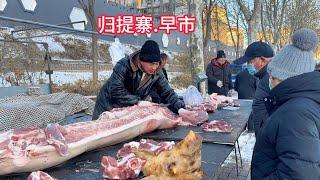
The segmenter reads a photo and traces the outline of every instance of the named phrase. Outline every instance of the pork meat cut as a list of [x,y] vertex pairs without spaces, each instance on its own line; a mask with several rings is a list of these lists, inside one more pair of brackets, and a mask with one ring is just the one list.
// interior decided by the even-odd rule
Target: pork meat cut
[[30,172],[45,169],[59,164],[87,151],[102,147],[119,143],[133,138],[141,134],[147,133],[159,128],[160,129],[175,127],[181,120],[181,118],[166,108],[153,103],[144,102],[131,107],[114,109],[101,115],[100,119],[93,121],[81,122],[64,126],[63,127],[56,124],[48,125],[46,129],[36,128],[29,128],[15,129],[4,132],[0,132],[0,175],[18,172]]

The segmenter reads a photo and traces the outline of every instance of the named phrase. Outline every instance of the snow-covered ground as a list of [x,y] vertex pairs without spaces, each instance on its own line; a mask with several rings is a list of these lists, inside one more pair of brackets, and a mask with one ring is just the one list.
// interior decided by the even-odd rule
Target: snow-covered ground
[[[51,77],[52,77],[52,79],[53,83],[61,85],[64,84],[70,83],[74,83],[79,80],[88,80],[92,79],[92,72],[74,71],[54,71],[54,72]],[[46,83],[50,82],[49,81],[49,76],[42,72],[35,72],[37,73],[33,73],[32,80],[34,84],[38,84],[39,83],[39,79],[41,79]],[[113,71],[100,71],[98,74],[99,81],[100,80],[105,80],[109,78],[112,72]],[[0,87],[6,87],[10,86],[10,83],[9,83],[3,79],[4,78],[0,76]]]
[[[52,79],[53,83],[61,85],[64,84],[70,83],[74,83],[79,80],[88,80],[92,79],[92,72],[90,71],[85,72],[83,71],[54,71],[52,75]],[[40,73],[41,72],[36,72],[35,74],[34,72],[32,77],[34,84],[38,84],[40,79],[44,80],[44,82],[48,83],[49,81],[49,77],[44,72]],[[112,71],[99,71],[98,76],[99,80],[105,80],[109,78],[112,73]],[[6,87],[10,86],[10,83],[6,82],[0,75],[0,87]],[[168,72],[169,79],[171,79],[181,73],[172,73]],[[178,88],[177,92],[184,92],[185,90],[186,89],[179,90]]]
[[[54,36],[60,38],[60,41],[57,42],[53,37],[35,37],[31,40],[36,41],[48,43],[49,48],[49,52],[62,52],[66,51],[66,50],[61,43],[62,42],[66,41],[66,43],[76,43],[75,39],[76,40],[80,40],[87,44],[91,43],[91,37],[85,37],[72,34],[61,34],[63,35]],[[88,80],[92,78],[92,72],[74,71],[69,71],[54,71],[52,78],[53,82],[60,85],[63,84],[76,82],[78,80]],[[106,44],[110,45],[108,50],[112,60],[112,64],[114,65],[122,58],[126,55],[130,55],[133,51],[132,47],[137,47],[135,46],[121,43],[118,38],[115,38],[114,42],[101,40],[98,42],[101,44]],[[48,76],[44,73],[37,72],[32,74],[32,80],[33,84],[37,84],[41,78],[44,82],[48,82]],[[102,80],[107,79],[111,75],[112,71],[100,71],[99,74],[99,79]],[[47,32],[49,31],[40,30],[28,35],[38,35],[54,34],[58,32],[53,31]],[[62,57],[63,58],[54,58],[54,60],[66,61],[70,62],[85,61],[89,61],[85,59],[79,60],[66,59]],[[10,86],[10,83],[6,82],[4,77],[0,76],[0,87]],[[169,81],[170,81],[175,77],[182,74],[178,72],[173,73],[168,71]],[[9,34],[14,29],[10,28],[4,28],[0,33],[1,35],[5,34]],[[174,52],[163,51],[168,54],[170,60],[169,61],[170,63],[176,53]],[[27,37],[26,33],[16,33],[15,36],[16,38],[21,37]],[[44,51],[44,47],[40,44],[36,44],[40,51]]]
[[[249,133],[246,131],[244,131],[241,135],[238,140],[239,142],[240,150],[243,163],[251,164],[253,149],[256,141],[255,134],[253,133]],[[234,150],[233,150],[228,157],[224,163],[225,164],[231,163],[235,163],[235,154]]]
[[127,55],[129,55],[133,53],[133,51],[129,46],[122,44],[118,38],[115,38],[115,42],[113,42],[109,48],[109,53],[111,57],[113,66],[115,66],[118,61],[123,58]]
[[[52,81],[55,83],[60,84],[58,85],[69,83],[74,83],[79,80],[88,80],[92,79],[92,72],[74,71],[68,71],[64,72],[60,71],[55,71],[52,76]],[[105,80],[109,78],[112,72],[113,71],[100,71],[98,74],[98,79],[101,80]],[[46,74],[46,81],[48,81],[48,77]]]
[[[33,41],[44,42],[48,43],[49,51],[52,52],[64,52],[65,50],[65,49],[62,45],[61,43],[55,41],[53,37],[49,36],[50,37],[38,37],[32,38]],[[46,51],[45,50],[42,44],[36,44],[38,48],[42,51]]]

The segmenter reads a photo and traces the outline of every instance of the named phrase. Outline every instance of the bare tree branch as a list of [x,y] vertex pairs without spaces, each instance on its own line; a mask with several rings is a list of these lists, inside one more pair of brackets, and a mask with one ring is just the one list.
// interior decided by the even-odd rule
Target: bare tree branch
[[258,11],[260,8],[261,0],[254,0],[254,6],[252,12],[250,11],[249,6],[245,6],[242,0],[237,0],[237,2],[240,7],[240,9],[245,18],[247,25],[248,25],[247,32],[248,43],[250,44],[251,43],[255,40],[255,33],[257,30]]
[[240,10],[242,11],[244,16],[247,22],[248,21],[251,19],[250,11],[248,7],[243,4],[245,3],[241,0],[237,0],[239,7],[240,5]]

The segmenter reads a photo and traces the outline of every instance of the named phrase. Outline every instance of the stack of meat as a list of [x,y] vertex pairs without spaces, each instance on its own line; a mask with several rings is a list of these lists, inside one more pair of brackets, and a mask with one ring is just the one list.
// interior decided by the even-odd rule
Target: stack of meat
[[199,111],[214,112],[218,107],[223,106],[236,106],[238,105],[232,98],[221,95],[216,94],[218,93],[213,93],[205,98],[203,102],[196,104],[186,104],[186,109],[188,110],[195,111]]
[[62,127],[57,124],[53,124],[44,129],[38,128],[33,128],[15,129],[0,133],[0,175],[16,172],[30,172],[43,169],[57,165],[70,159],[84,152],[108,145],[111,145],[131,139],[141,134],[150,132],[156,129],[171,128],[177,125],[178,122],[181,122],[181,117],[179,117],[166,108],[156,104],[143,102],[131,107],[115,109],[110,112],[105,112],[97,121],[84,122],[67,125]]
[[104,156],[102,160],[103,177],[113,179],[128,179],[137,177],[142,169],[144,175],[148,177],[143,179],[201,179],[204,174],[201,170],[201,155],[202,137],[196,134],[191,131],[185,139],[176,145],[172,142],[163,142],[159,143],[155,141],[142,139],[140,142],[131,142],[126,144],[119,150],[117,155],[120,159],[117,161],[114,157]]
[[101,164],[102,165],[103,175],[104,178],[113,179],[128,179],[137,177],[140,173],[142,168],[145,164],[146,160],[140,158],[135,155],[132,151],[133,148],[150,153],[151,154],[157,155],[164,151],[172,149],[175,143],[173,142],[158,142],[151,140],[141,139],[139,143],[134,141],[129,143],[124,144],[122,148],[117,153],[118,160],[112,157],[108,156],[103,156]]
[[201,169],[201,154],[202,142],[203,138],[199,135],[194,133],[195,132],[190,131],[188,135],[180,142],[176,145],[170,150],[164,151],[157,155],[151,154],[147,152],[137,149],[133,149],[133,152],[139,157],[146,160],[146,162],[142,169],[144,175],[147,176],[145,179],[201,179],[205,175]]
[[[178,124],[183,126],[196,125],[201,124],[208,120],[208,113],[206,112],[211,112],[215,111],[218,107],[229,106],[235,106],[237,105],[233,99],[222,95],[218,95],[217,93],[213,93],[205,98],[205,100],[191,103],[188,100],[189,104],[187,102],[186,105],[186,109],[180,109],[179,112],[180,117],[182,117],[182,121]],[[217,125],[210,125],[210,127],[215,126]],[[220,128],[221,126],[217,127]]]

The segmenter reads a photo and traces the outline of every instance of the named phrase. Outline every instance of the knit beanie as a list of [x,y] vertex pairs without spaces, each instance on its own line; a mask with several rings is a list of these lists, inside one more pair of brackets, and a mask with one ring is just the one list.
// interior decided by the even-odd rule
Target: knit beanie
[[310,29],[302,28],[294,33],[292,37],[292,43],[284,47],[276,54],[268,65],[268,71],[272,77],[282,80],[305,73],[314,71],[316,63],[313,51],[316,47],[318,42],[318,38],[316,32]]
[[154,62],[159,62],[161,59],[160,54],[160,50],[158,45],[155,41],[151,40],[149,40],[145,42],[140,51],[139,57],[141,61],[153,63]]
[[225,58],[226,56],[224,51],[223,50],[219,50],[218,52],[217,50],[217,58],[216,56],[217,60],[219,58]]

